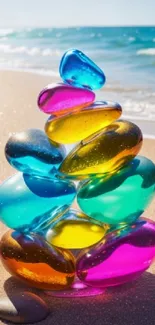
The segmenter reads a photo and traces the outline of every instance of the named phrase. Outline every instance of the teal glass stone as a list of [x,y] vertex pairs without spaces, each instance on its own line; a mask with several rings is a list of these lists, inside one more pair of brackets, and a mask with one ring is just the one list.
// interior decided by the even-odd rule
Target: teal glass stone
[[44,132],[38,129],[30,129],[25,131],[18,133],[13,134],[9,139],[5,147],[5,152],[6,158],[11,165],[18,170],[28,174],[36,175],[40,175],[52,177],[57,170],[59,166],[62,162],[65,156],[65,147],[54,142],[50,141]]
[[155,166],[153,162],[145,157],[138,156],[130,162],[127,167],[124,168],[115,174],[105,178],[93,178],[86,182],[82,182],[78,189],[77,198],[78,203],[82,211],[92,218],[111,225],[115,225],[123,223],[132,223],[141,215],[154,197],[155,189]]
[[77,87],[88,88],[94,90],[102,88],[106,80],[105,76],[102,70],[88,57],[82,52],[76,49],[70,49],[64,54],[61,60],[59,69],[60,75],[64,82]]
[[50,222],[51,219],[61,212],[66,210],[72,203],[74,199],[76,192],[75,186],[72,182],[48,178],[38,177],[33,177],[35,176],[19,173],[17,173],[11,177],[1,184],[0,189],[0,220],[7,226],[13,229],[23,232],[27,232],[34,231],[34,232],[38,229],[43,227],[45,223]]

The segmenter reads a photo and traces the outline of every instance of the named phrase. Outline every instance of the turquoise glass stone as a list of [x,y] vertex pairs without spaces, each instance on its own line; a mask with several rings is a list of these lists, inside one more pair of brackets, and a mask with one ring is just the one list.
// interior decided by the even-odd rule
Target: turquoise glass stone
[[89,88],[93,90],[100,89],[104,84],[106,79],[104,74],[102,70],[90,59],[85,54],[80,51],[76,49],[70,49],[64,54],[61,60],[59,69],[60,75],[64,82],[65,82],[71,85],[84,88]]
[[122,223],[132,223],[141,215],[154,197],[155,189],[155,166],[153,162],[145,157],[138,156],[130,162],[128,166],[115,174],[105,178],[94,178],[81,184],[78,189],[77,200],[80,207],[88,216],[95,219],[108,224],[114,225]]
[[34,231],[42,227],[59,213],[66,210],[72,203],[74,199],[76,192],[75,185],[71,182],[54,179],[38,177],[33,177],[35,176],[19,173],[17,173],[11,177],[1,184],[0,189],[0,220],[7,226],[13,229],[18,230],[22,232]]
[[5,152],[6,158],[11,165],[18,170],[26,173],[34,175],[53,176],[59,166],[62,162],[65,156],[65,147],[54,142],[50,142],[45,133],[38,129],[30,129],[23,132],[17,133],[11,136],[8,141],[5,148]]

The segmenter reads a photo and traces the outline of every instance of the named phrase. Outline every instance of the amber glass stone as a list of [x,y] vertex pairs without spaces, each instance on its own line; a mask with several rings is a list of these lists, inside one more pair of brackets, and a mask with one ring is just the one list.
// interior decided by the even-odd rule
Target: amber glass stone
[[141,131],[138,126],[128,121],[120,120],[113,123],[106,127],[103,131],[91,136],[80,142],[69,154],[61,164],[59,169],[61,173],[67,176],[72,177],[76,179],[88,178],[90,176],[94,176],[98,174],[105,175],[110,173],[114,173],[121,168],[135,157],[138,153],[141,147],[142,143],[142,135]]
[[7,231],[3,236],[0,243],[0,252],[2,263],[9,273],[13,275],[26,282],[28,285],[33,286],[39,289],[56,290],[61,290],[71,286],[74,280],[75,272],[75,268],[74,257],[69,251],[54,247],[48,244],[44,239],[39,236],[33,234],[25,235],[20,233],[16,231]]

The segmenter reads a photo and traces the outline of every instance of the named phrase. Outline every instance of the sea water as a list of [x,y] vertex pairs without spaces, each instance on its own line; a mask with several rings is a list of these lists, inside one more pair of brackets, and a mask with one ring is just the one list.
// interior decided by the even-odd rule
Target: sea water
[[54,77],[59,77],[58,70],[61,57],[66,50],[70,48],[77,48],[81,50],[95,61],[104,71],[107,78],[106,86],[102,88],[102,90],[97,92],[98,99],[107,100],[112,100],[120,102],[126,115],[151,121],[155,119],[155,27],[77,27],[72,28],[48,28],[0,29],[0,69],[28,71],[51,76],[51,82]]

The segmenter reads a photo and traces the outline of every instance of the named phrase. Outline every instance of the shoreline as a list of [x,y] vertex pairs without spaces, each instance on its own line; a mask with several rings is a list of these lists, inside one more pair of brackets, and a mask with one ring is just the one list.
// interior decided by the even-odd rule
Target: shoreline
[[143,135],[143,138],[150,139],[154,139],[155,141],[155,120],[143,119],[145,118],[138,117],[137,119],[137,116],[133,117],[132,117],[128,115],[123,115],[124,120],[125,119],[129,119],[132,122],[138,125],[142,131]]
[[[51,71],[44,73],[44,71],[43,70],[37,71],[30,69],[25,70],[19,69],[14,69],[0,68],[0,75],[3,74],[11,74],[19,76],[22,74],[26,76],[27,75],[32,76],[32,78],[36,78],[38,81],[38,77],[40,80],[45,80],[44,87],[48,83],[62,82],[62,81],[58,73],[54,73],[54,71],[52,75]],[[138,125],[142,130],[144,138],[146,138],[155,139],[155,128],[150,130],[150,123],[152,126],[153,122],[155,125],[155,116],[153,120],[152,117],[149,118],[141,116],[135,115],[134,117],[134,110],[133,112],[133,116],[122,111],[122,116],[121,118],[130,120],[132,122]],[[109,85],[105,85],[102,89],[96,92],[96,100],[100,100],[102,90],[103,91],[104,91],[102,95],[103,96],[103,100],[107,101],[109,100],[114,101],[108,97],[109,98],[104,98],[104,93],[109,93],[113,94],[116,90],[116,94],[117,93],[116,89],[112,87],[112,88],[109,89]],[[122,106],[122,110],[123,108],[123,104],[121,104],[121,100],[120,103]],[[127,90],[129,89],[127,88],[123,88]],[[131,94],[132,96],[132,90],[131,92],[130,90]]]

